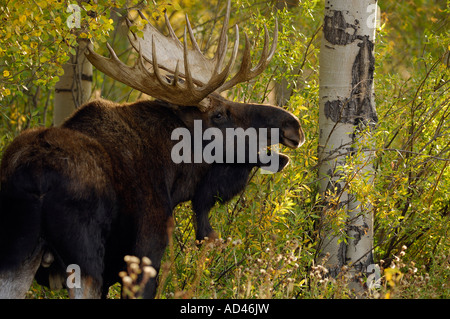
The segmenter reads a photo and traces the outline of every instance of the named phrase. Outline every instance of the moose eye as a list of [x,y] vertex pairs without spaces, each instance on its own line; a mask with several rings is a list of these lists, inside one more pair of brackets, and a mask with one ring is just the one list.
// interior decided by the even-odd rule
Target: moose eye
[[224,116],[224,114],[223,114],[219,112],[220,113],[217,113],[213,115],[213,119],[214,121],[218,121],[223,120]]

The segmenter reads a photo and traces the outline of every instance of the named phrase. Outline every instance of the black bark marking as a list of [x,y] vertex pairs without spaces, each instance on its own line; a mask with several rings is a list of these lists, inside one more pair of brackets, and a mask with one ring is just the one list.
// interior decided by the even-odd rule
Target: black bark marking
[[373,75],[374,71],[375,59],[373,54],[374,46],[373,42],[369,40],[369,36],[365,36],[357,35],[359,21],[355,20],[354,24],[347,23],[341,11],[333,11],[333,16],[325,16],[324,27],[324,37],[331,43],[335,45],[346,45],[358,40],[359,51],[352,66],[352,91],[350,97],[338,100],[329,101],[325,102],[325,116],[335,122],[352,124],[356,126],[363,122],[366,125],[372,125],[378,122],[378,119],[372,97]]
[[357,107],[356,102],[354,99],[345,98],[344,100],[337,100],[329,101],[325,102],[325,107],[324,112],[326,117],[330,119],[334,122],[346,123],[355,124],[355,116]]
[[366,235],[369,230],[369,226],[365,223],[362,225],[358,226],[352,225],[348,227],[348,231],[352,231],[354,232],[353,237],[354,245],[357,246],[362,237]]
[[333,16],[325,16],[324,22],[323,33],[327,41],[335,45],[345,45],[353,42],[356,38],[356,32],[358,28],[358,22],[359,21],[355,20],[355,24],[350,24],[346,22],[343,13],[340,11],[330,10],[333,12]]
[[372,41],[369,40],[369,36],[358,37],[362,41],[358,45],[360,49],[352,67],[352,88],[353,88],[351,96],[353,100],[356,100],[356,107],[355,114],[356,126],[360,121],[371,124],[377,123],[378,119],[375,108],[372,102],[372,95],[373,79],[375,60],[373,53],[374,49],[374,45]]

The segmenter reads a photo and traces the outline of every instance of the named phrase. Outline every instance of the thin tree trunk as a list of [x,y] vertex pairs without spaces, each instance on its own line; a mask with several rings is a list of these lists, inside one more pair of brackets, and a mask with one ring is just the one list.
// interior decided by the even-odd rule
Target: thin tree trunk
[[88,41],[80,40],[79,45],[76,49],[76,54],[71,56],[70,60],[63,66],[64,74],[55,86],[53,123],[57,127],[79,107],[84,103],[88,101],[91,94],[92,82],[92,66],[85,56],[84,53],[87,47]]
[[[348,189],[348,183],[352,177],[344,175],[341,169],[350,156],[358,155],[358,166],[353,170],[359,174],[373,174],[371,145],[364,145],[362,150],[356,148],[356,143],[361,142],[359,133],[368,126],[373,127],[378,121],[375,108],[373,86],[374,58],[374,44],[377,4],[377,0],[326,0],[323,33],[320,55],[320,99],[319,122],[320,132],[318,154],[320,165],[319,169],[320,189],[324,199],[324,209],[321,222],[321,237],[320,256],[330,255],[326,263],[332,276],[336,276],[345,264],[353,275],[367,273],[367,267],[373,263],[373,216],[371,207],[363,206]],[[342,224],[337,223],[339,216],[345,220]],[[352,285],[356,290],[358,285]]]
[[[275,83],[275,100],[273,103],[281,107],[282,107],[288,103],[292,94],[293,89],[291,86],[289,89],[289,81],[284,78],[279,82]],[[299,2],[298,0],[287,1],[285,0],[277,0],[275,3],[276,10],[283,10],[285,9],[290,10],[295,7],[298,6]],[[280,26],[280,33],[282,33],[284,28],[282,24]]]

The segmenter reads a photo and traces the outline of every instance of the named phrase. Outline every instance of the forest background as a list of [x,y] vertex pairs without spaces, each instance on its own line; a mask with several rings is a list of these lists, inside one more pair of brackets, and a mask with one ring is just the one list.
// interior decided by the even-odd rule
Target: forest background
[[[256,47],[262,47],[265,23],[271,31],[277,17],[280,31],[277,51],[267,70],[255,80],[230,90],[229,98],[243,102],[268,102],[280,105],[299,117],[306,135],[306,143],[297,150],[282,149],[291,159],[290,165],[280,174],[253,174],[246,191],[225,205],[218,205],[211,211],[211,223],[223,240],[199,247],[194,243],[194,228],[190,203],[181,204],[175,211],[176,224],[171,245],[165,256],[158,293],[158,298],[352,298],[345,269],[335,278],[329,278],[318,256],[319,239],[317,228],[323,208],[323,199],[318,190],[317,158],[318,136],[319,53],[325,1],[312,0],[287,2],[278,1],[238,0],[232,3],[231,25],[238,22],[242,34],[246,31]],[[355,170],[351,160],[342,169],[347,175],[346,187],[365,205],[372,207],[374,215],[374,259],[380,270],[366,282],[368,298],[450,298],[450,93],[450,34],[449,25],[450,3],[440,0],[407,0],[403,1],[378,1],[380,12],[376,35],[374,79],[378,125],[371,133],[375,152],[375,176],[372,180]],[[135,57],[126,39],[125,16],[137,17],[136,9],[143,9],[150,21],[164,30],[163,13],[167,11],[176,33],[181,35],[184,28],[184,13],[188,13],[200,46],[205,49],[210,48],[217,36],[225,1],[204,2],[191,0],[141,1],[98,1],[94,3],[80,2],[80,26],[68,28],[75,11],[67,10],[72,2],[62,0],[40,1],[0,0],[0,153],[23,129],[52,125],[55,86],[63,74],[63,66],[76,51],[77,38],[92,39],[97,51],[107,55],[105,42],[109,42],[122,60],[131,64]],[[133,101],[144,96],[94,70],[91,98],[101,97],[118,102]],[[65,292],[53,292],[34,283],[29,293],[29,298],[65,298]],[[110,291],[110,298],[120,297],[120,289],[115,285]],[[345,228],[345,217],[338,213],[335,222]],[[138,32],[143,26],[142,20],[133,31]],[[340,240],[351,240],[343,231]],[[252,53],[256,61],[260,51],[256,50]]]

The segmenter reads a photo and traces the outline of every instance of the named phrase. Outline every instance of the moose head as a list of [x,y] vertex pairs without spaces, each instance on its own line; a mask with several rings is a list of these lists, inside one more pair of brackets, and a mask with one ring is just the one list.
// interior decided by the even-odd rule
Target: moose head
[[[272,44],[269,49],[269,34],[264,24],[265,36],[264,46],[258,64],[253,68],[251,61],[251,46],[247,34],[245,34],[245,46],[240,67],[237,73],[228,80],[236,60],[239,44],[239,28],[235,26],[235,40],[229,61],[225,64],[228,46],[227,35],[230,13],[230,1],[228,1],[226,14],[214,56],[209,59],[203,55],[196,41],[187,14],[183,44],[175,35],[166,13],[165,18],[169,36],[162,35],[148,20],[143,30],[143,37],[139,37],[130,31],[129,38],[131,44],[139,54],[135,65],[131,68],[120,61],[111,46],[107,44],[111,57],[107,58],[96,54],[90,46],[87,56],[90,62],[105,74],[131,87],[165,102],[183,122],[193,135],[194,120],[202,121],[202,131],[212,127],[219,128],[226,141],[226,128],[276,128],[280,130],[280,139],[272,143],[269,138],[267,145],[281,143],[294,149],[304,143],[304,135],[299,122],[292,114],[278,107],[258,104],[236,103],[223,98],[220,94],[239,83],[248,81],[262,73],[274,55],[278,36],[278,24],[276,20]],[[188,35],[193,48],[188,48]],[[141,19],[147,18],[139,11]],[[166,71],[166,75],[162,75],[161,69]],[[127,19],[128,27],[133,24]]]

